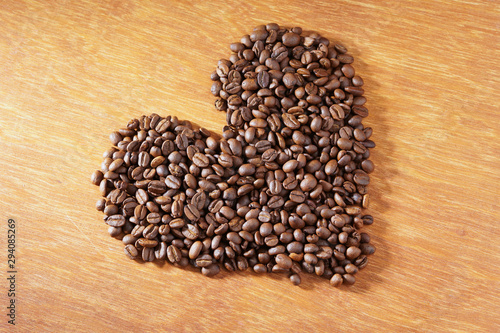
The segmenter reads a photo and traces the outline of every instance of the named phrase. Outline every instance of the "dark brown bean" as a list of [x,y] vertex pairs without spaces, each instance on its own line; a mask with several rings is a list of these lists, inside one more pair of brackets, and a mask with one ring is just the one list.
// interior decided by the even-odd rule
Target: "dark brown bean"
[[284,254],[281,253],[276,255],[276,263],[280,268],[285,269],[290,269],[292,265],[292,261],[288,255]]

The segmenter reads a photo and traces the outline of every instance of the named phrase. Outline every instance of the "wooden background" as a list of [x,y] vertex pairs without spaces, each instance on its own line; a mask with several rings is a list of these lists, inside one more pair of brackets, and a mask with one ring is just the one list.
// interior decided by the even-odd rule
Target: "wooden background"
[[[17,330],[23,332],[345,332],[440,332],[500,332],[500,215],[499,210],[500,92],[500,7],[497,1],[352,1],[276,2],[252,1],[36,1],[4,0],[0,2],[0,178],[1,332],[7,326],[6,239],[7,218],[14,218],[18,225]],[[172,114],[219,132],[226,117],[214,110],[209,76],[219,58],[229,56],[229,44],[249,32],[255,25],[271,21],[315,31],[344,44],[355,57],[355,69],[364,79],[370,115],[365,124],[372,126],[377,147],[372,155],[377,168],[372,178],[370,211],[377,223],[366,228],[378,250],[352,288],[333,289],[326,280],[303,274],[303,284],[296,288],[284,277],[249,273],[222,274],[216,280],[168,265],[135,263],[124,256],[121,243],[109,237],[101,214],[93,209],[99,190],[88,181],[93,170],[100,166],[102,152],[109,147],[108,134],[144,113]]]

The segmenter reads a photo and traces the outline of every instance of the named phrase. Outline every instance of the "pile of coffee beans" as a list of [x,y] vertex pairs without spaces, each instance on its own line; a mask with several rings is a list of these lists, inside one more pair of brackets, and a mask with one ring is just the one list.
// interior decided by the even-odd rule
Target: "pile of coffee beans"
[[368,234],[360,231],[362,227],[373,223],[372,216],[362,214],[370,199],[366,190],[374,167],[368,150],[376,145],[370,139],[372,128],[362,126],[362,119],[368,115],[362,81],[352,66],[353,58],[341,44],[335,44],[315,33],[304,35],[301,28],[284,29],[274,23],[255,27],[253,32],[230,46],[232,53],[229,58],[220,60],[211,77],[214,82],[211,91],[217,98],[215,105],[218,110],[227,112],[227,125],[223,129],[222,138],[214,138],[206,129],[196,129],[187,121],[155,114],[131,120],[126,127],[111,134],[112,148],[105,152],[101,169],[94,172],[92,182],[99,187],[103,198],[97,202],[97,209],[104,212],[110,235],[124,241],[126,254],[131,258],[147,261],[166,260],[179,267],[191,265],[200,269],[204,275],[213,276],[223,267],[229,271],[253,269],[257,273],[284,272],[296,286],[301,282],[300,273],[305,271],[329,279],[333,286],[354,284],[356,273],[367,265],[367,256],[375,252]]

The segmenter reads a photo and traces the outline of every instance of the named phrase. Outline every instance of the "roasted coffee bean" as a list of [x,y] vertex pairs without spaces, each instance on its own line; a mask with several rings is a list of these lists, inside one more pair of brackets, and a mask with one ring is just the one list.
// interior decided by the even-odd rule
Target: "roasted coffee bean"
[[283,123],[289,128],[293,130],[297,129],[300,127],[300,123],[295,116],[291,114],[286,113],[282,115],[282,117]]
[[254,174],[255,172],[255,166],[252,164],[244,164],[239,167],[238,172],[241,176],[249,176]]
[[296,203],[301,203],[305,201],[306,199],[306,194],[303,192],[299,190],[293,190],[295,191],[291,191],[289,196],[290,200],[291,200]]
[[257,75],[257,81],[258,85],[262,88],[268,88],[270,83],[270,78],[269,73],[265,70],[261,70]]
[[172,263],[177,263],[181,260],[182,254],[180,250],[175,246],[173,245],[171,245],[167,247],[167,256],[168,260]]
[[300,274],[291,274],[289,278],[291,282],[295,285],[300,285],[301,281],[301,279],[299,275]]
[[284,202],[284,198],[280,196],[274,196],[269,199],[268,203],[267,203],[269,208],[274,209],[278,208],[283,206]]
[[139,253],[139,252],[135,246],[131,244],[129,244],[125,246],[124,251],[127,256],[131,259],[135,259],[138,257]]
[[189,252],[189,258],[192,259],[196,259],[199,255],[201,252],[203,248],[203,243],[200,241],[196,241],[196,242],[192,244],[190,249]]
[[180,179],[172,175],[170,175],[166,177],[165,182],[166,186],[171,189],[178,189],[181,187],[182,183]]
[[106,220],[106,222],[109,226],[116,227],[120,227],[124,225],[126,221],[124,216],[118,214],[116,215],[109,216]]
[[341,274],[334,274],[330,280],[330,284],[334,287],[338,287],[343,283],[343,279]]
[[298,45],[299,45],[301,38],[298,34],[292,32],[288,32],[284,34],[282,38],[283,44],[288,47],[294,47]]
[[175,218],[169,222],[169,227],[173,229],[179,229],[183,227],[184,227],[185,223],[183,219],[179,218]]
[[95,185],[99,185],[103,179],[104,178],[104,174],[99,170],[95,170],[91,177],[91,182]]
[[367,256],[375,251],[365,233],[358,233],[359,228],[373,223],[373,217],[361,213],[369,204],[367,186],[374,169],[369,150],[376,145],[370,139],[373,129],[363,127],[362,121],[368,114],[363,81],[352,66],[353,58],[340,43],[331,43],[316,33],[305,33],[298,27],[287,29],[274,24],[260,26],[240,41],[231,45],[232,55],[220,61],[212,76],[212,93],[218,97],[216,108],[227,112],[227,124],[220,140],[213,138],[207,130],[196,130],[189,122],[154,114],[131,120],[125,127],[109,136],[114,146],[105,153],[101,169],[92,175],[91,182],[99,186],[102,197],[95,207],[106,214],[105,220],[115,238],[120,236],[134,259],[141,256],[144,261],[168,259],[177,266],[183,267],[191,263],[208,276],[218,273],[221,265],[230,270],[253,268],[257,272],[287,272],[293,284],[299,284],[301,270],[330,279],[333,285],[354,283],[354,274],[367,264]]
[[201,271],[203,275],[211,277],[216,275],[220,272],[220,268],[218,264],[211,264],[205,267],[202,267]]
[[167,187],[165,183],[158,180],[152,180],[148,185],[148,193],[154,196],[160,196],[164,194],[167,189]]
[[297,167],[298,165],[298,161],[296,160],[288,160],[283,166],[283,170],[285,173],[289,173],[294,171]]
[[147,222],[151,224],[157,224],[161,222],[161,215],[158,213],[149,213],[146,218]]
[[154,250],[153,248],[144,248],[142,251],[142,259],[146,262],[150,262],[154,261],[155,257]]
[[209,166],[210,164],[210,162],[209,158],[205,155],[200,153],[195,153],[192,159],[194,164],[199,167],[201,168],[205,168]]
[[158,243],[158,241],[153,239],[141,238],[137,240],[136,244],[138,244],[142,247],[147,248],[155,248]]
[[161,242],[155,250],[154,253],[156,259],[159,260],[165,260],[167,255],[167,245],[165,242]]
[[184,213],[185,215],[190,221],[195,222],[199,220],[201,215],[198,209],[195,205],[191,204],[189,204],[184,207]]
[[355,278],[353,275],[349,274],[342,274],[343,282],[346,285],[350,285],[354,284],[356,279]]
[[285,269],[290,269],[292,265],[292,261],[289,256],[288,256],[285,254],[277,254],[276,257],[276,263],[280,268]]

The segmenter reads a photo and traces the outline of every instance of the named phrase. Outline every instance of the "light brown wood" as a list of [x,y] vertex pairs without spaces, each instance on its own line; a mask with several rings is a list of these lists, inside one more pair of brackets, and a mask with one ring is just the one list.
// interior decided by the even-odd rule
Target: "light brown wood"
[[[1,298],[1,331],[7,329],[6,248],[7,218],[13,218],[18,224],[17,329],[21,332],[245,332],[340,332],[349,331],[500,332],[500,231],[499,194],[500,7],[496,1],[388,1],[241,2],[223,1],[35,1],[3,0],[0,5],[0,206]],[[134,117],[154,112],[179,116],[219,133],[226,116],[214,110],[209,77],[218,59],[229,56],[229,45],[257,25],[271,21],[315,31],[344,44],[355,57],[355,69],[364,79],[370,115],[366,123],[373,127],[377,146],[372,155],[377,168],[372,178],[370,212],[375,216],[376,224],[366,228],[378,250],[358,277],[355,287],[334,289],[324,280],[304,273],[302,286],[294,287],[285,277],[222,273],[217,279],[204,278],[201,274],[164,265],[136,263],[125,258],[121,243],[109,237],[100,213],[93,210],[99,191],[88,181],[92,171],[100,166],[102,152],[110,146],[108,135]]]

